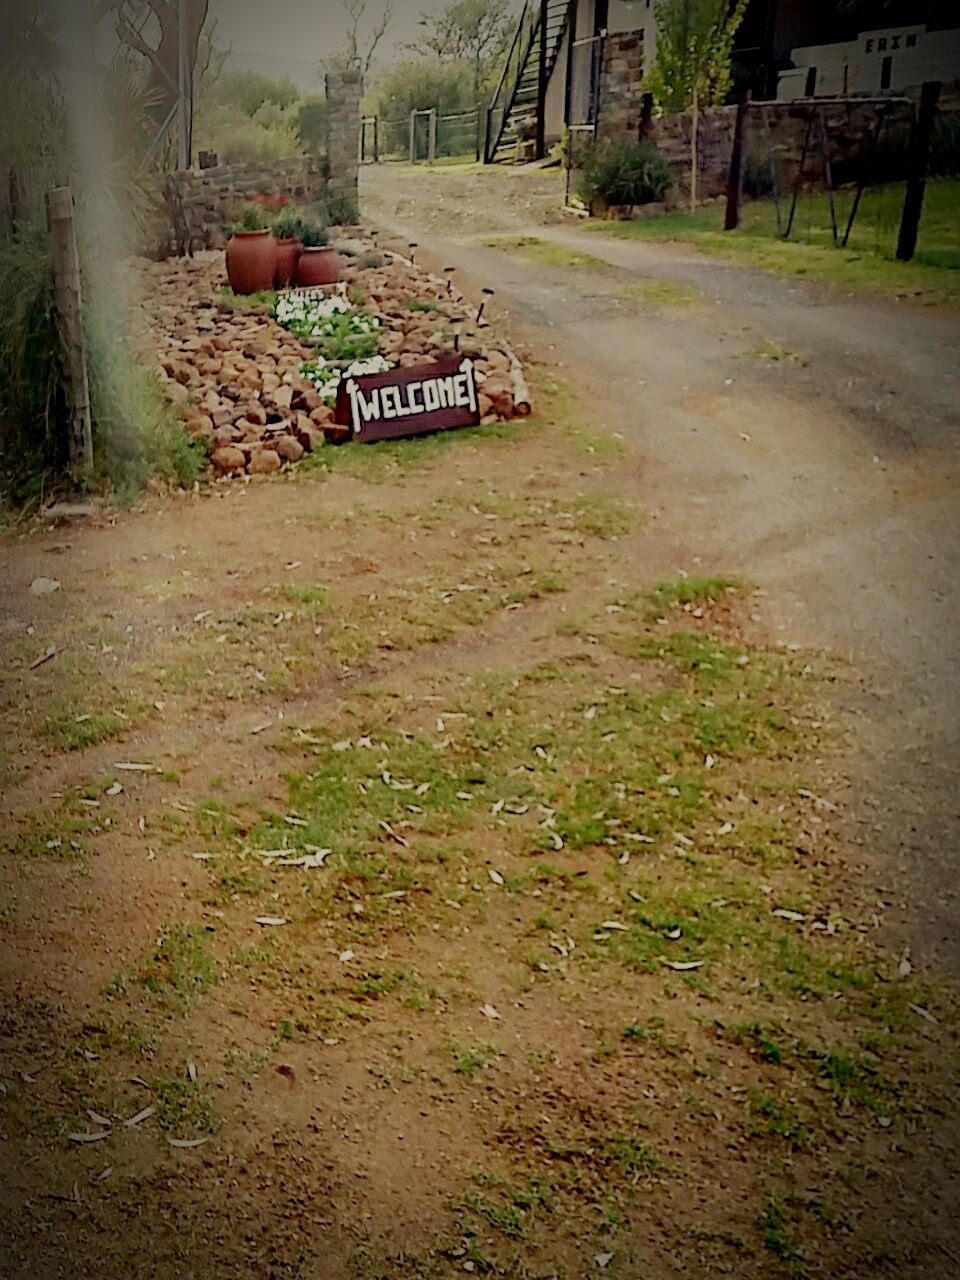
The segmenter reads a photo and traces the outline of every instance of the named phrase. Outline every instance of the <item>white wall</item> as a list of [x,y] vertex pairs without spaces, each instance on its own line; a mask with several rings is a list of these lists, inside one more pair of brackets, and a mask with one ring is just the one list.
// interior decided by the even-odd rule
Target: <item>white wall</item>
[[[921,26],[862,32],[854,42],[795,48],[791,56],[797,68],[782,73],[778,85],[778,99],[783,100],[804,96],[810,67],[816,69],[815,96],[838,96],[844,94],[874,94],[899,91],[927,80],[952,80],[960,77],[960,29],[931,33]],[[886,90],[880,89],[884,60],[890,58],[890,83]]]

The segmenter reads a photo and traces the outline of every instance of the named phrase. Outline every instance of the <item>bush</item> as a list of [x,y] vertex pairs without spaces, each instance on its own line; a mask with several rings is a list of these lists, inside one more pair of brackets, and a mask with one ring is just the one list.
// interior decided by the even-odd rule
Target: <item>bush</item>
[[611,140],[594,147],[585,157],[582,174],[581,195],[588,202],[598,198],[610,205],[638,205],[662,200],[672,185],[673,178],[669,164],[650,140]]
[[336,196],[328,198],[326,205],[329,225],[355,225],[361,220],[357,202],[353,197],[345,196]]

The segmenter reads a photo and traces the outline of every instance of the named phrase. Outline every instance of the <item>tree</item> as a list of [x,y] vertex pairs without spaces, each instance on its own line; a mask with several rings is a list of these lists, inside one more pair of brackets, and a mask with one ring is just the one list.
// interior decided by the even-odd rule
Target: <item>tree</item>
[[[179,98],[179,0],[114,0],[109,4],[104,0],[104,9],[115,9],[115,24],[117,36],[121,43],[145,59],[148,65],[148,84],[151,94],[151,113],[159,130],[171,121]],[[200,38],[208,13],[210,0],[185,0],[186,30],[185,44],[191,83],[197,63]]]
[[504,53],[511,36],[515,22],[511,0],[454,0],[436,13],[422,14],[419,23],[424,33],[420,41],[405,47],[415,52],[431,52],[442,62],[470,62],[473,72],[474,102],[479,100],[482,85],[492,64]]
[[365,37],[361,33],[367,8],[367,0],[342,0],[348,20],[347,36],[343,46],[323,61],[324,68],[329,72],[357,76],[362,89],[366,84],[376,50],[385,35],[392,17],[392,3],[386,2],[379,17]]
[[700,109],[721,103],[732,85],[731,56],[734,37],[744,15],[748,0],[656,0],[657,40],[656,60],[647,82],[647,87],[663,110],[669,112],[691,111],[691,165],[690,206],[695,210],[697,198],[698,146],[697,139]]

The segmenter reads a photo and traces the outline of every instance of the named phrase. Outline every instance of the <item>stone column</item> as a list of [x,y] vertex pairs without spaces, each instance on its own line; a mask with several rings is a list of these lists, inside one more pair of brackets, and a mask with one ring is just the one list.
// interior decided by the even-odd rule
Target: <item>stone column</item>
[[597,135],[599,139],[638,140],[643,116],[643,32],[609,35],[604,43],[600,79]]
[[358,143],[359,136],[361,88],[359,76],[350,74],[328,74],[326,78],[327,122],[327,142],[329,173],[328,201],[349,201],[358,206],[358,178],[359,174]]

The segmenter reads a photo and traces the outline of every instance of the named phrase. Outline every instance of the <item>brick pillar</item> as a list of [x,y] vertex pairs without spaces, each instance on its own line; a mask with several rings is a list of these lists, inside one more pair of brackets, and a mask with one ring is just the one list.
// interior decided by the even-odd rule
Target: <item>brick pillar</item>
[[327,143],[329,170],[328,198],[358,201],[358,141],[359,137],[361,88],[359,77],[351,74],[328,74],[326,78],[327,120]]
[[609,35],[604,43],[600,76],[597,135],[599,139],[639,139],[643,113],[643,47],[642,30],[630,33]]

